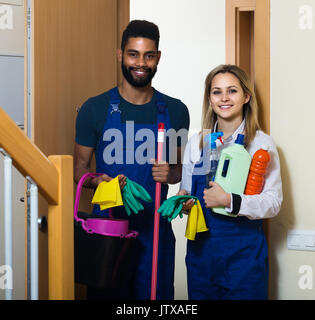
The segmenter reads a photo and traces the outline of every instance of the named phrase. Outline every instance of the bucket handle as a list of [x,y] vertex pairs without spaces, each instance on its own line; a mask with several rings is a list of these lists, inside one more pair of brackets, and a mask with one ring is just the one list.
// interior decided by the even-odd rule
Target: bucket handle
[[[77,222],[81,222],[82,228],[88,233],[92,233],[86,225],[86,221],[85,220],[78,217],[78,211],[80,199],[80,197],[84,181],[88,178],[92,177],[93,178],[103,175],[102,173],[85,173],[81,178],[77,186],[75,201],[74,208],[74,218]],[[136,231],[131,231],[124,237],[127,238],[135,238],[140,234]],[[113,209],[109,208],[109,217],[112,218],[112,210]]]
[[95,173],[87,173],[83,175],[79,181],[78,185],[77,186],[75,202],[74,207],[74,218],[77,222],[81,222],[82,228],[87,232],[88,232],[88,228],[86,226],[86,222],[84,219],[78,218],[78,211],[80,199],[81,192],[82,190],[83,184],[86,179],[91,177],[94,178],[103,174]]

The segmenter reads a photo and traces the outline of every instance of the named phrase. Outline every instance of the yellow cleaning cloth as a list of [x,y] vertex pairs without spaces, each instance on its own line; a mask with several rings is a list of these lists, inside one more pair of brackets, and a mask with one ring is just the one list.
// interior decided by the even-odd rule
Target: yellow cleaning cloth
[[197,200],[195,204],[192,208],[189,214],[186,229],[185,237],[190,240],[195,240],[196,233],[208,231],[205,220],[201,205],[200,204],[199,200]]
[[119,184],[118,175],[117,177],[113,179],[109,182],[104,181],[99,184],[95,192],[94,196],[91,203],[100,205],[100,209],[103,210],[113,207],[120,206],[124,205],[123,204],[120,187]]

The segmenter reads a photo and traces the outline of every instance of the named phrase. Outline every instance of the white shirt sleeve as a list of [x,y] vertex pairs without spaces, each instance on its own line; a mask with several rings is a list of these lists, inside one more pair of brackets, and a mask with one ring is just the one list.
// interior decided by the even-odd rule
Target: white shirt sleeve
[[199,141],[200,137],[198,133],[190,138],[187,144],[185,149],[183,162],[182,169],[182,178],[180,186],[180,189],[184,189],[185,190],[190,194],[191,194],[192,184],[192,177],[195,164],[200,158]]
[[283,198],[279,156],[275,145],[271,137],[261,132],[259,132],[249,148],[252,156],[259,149],[264,145],[268,146],[271,159],[265,177],[265,183],[261,194],[257,195],[241,195],[242,200],[240,210],[238,216],[245,216],[251,220],[270,218],[275,217],[279,213]]

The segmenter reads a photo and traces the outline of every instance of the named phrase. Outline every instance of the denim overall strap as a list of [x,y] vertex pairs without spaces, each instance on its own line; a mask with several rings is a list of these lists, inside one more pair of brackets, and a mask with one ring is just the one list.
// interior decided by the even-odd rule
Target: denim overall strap
[[[151,276],[154,211],[155,185],[152,175],[152,164],[148,162],[143,164],[135,163],[129,164],[125,161],[127,153],[130,147],[127,142],[127,127],[126,123],[121,121],[121,113],[120,106],[122,102],[117,87],[109,91],[110,100],[107,115],[107,119],[103,129],[103,138],[106,131],[113,129],[114,133],[119,131],[123,137],[123,162],[111,164],[104,162],[104,149],[114,141],[100,139],[98,147],[98,157],[96,158],[97,172],[101,173],[105,173],[113,177],[119,174],[123,174],[132,180],[142,185],[148,192],[153,200],[152,204],[143,202],[144,210],[135,215],[127,216],[124,207],[116,207],[112,209],[114,218],[128,219],[130,229],[139,231],[139,235],[137,241],[139,244],[138,256],[134,258],[138,260],[137,270],[134,276],[135,282],[132,288],[132,297],[136,299],[149,299],[150,295]],[[161,217],[160,224],[159,260],[158,275],[157,298],[166,300],[173,299],[174,293],[173,280],[174,282],[174,261],[175,241],[171,225],[167,220]],[[157,122],[149,124],[134,123],[134,136],[141,130],[146,129],[151,130],[155,136],[157,142],[158,123],[164,122],[166,130],[170,128],[170,121],[165,100],[164,101],[163,95],[155,90],[153,98],[156,104],[157,109]],[[163,183],[161,195],[161,202],[167,197],[168,185]],[[99,208],[95,206],[94,213],[106,216],[109,214],[105,211],[100,212]],[[136,151],[138,145],[143,142],[138,140],[134,142],[134,150]]]

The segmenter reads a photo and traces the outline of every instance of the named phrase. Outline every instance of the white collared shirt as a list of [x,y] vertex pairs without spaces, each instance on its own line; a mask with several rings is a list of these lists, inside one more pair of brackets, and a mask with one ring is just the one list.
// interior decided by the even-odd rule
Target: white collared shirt
[[[261,194],[257,195],[240,195],[242,199],[241,206],[238,215],[241,216],[245,216],[252,220],[275,217],[279,213],[283,198],[279,156],[275,144],[270,136],[259,130],[258,130],[255,137],[246,149],[252,157],[257,150],[264,146],[268,147],[268,151],[271,158],[265,177],[265,183]],[[199,147],[201,135],[200,133],[191,137],[188,142],[185,150],[182,173],[181,189],[186,190],[190,195],[192,184],[192,177],[196,163],[200,160],[201,154]],[[218,151],[221,152],[223,148],[233,145],[239,133],[243,133],[245,126],[245,119],[232,136],[224,140],[224,146],[218,147]],[[231,196],[231,208],[226,208],[227,211],[232,212],[232,194]],[[217,126],[217,122],[214,128],[216,130]]]

